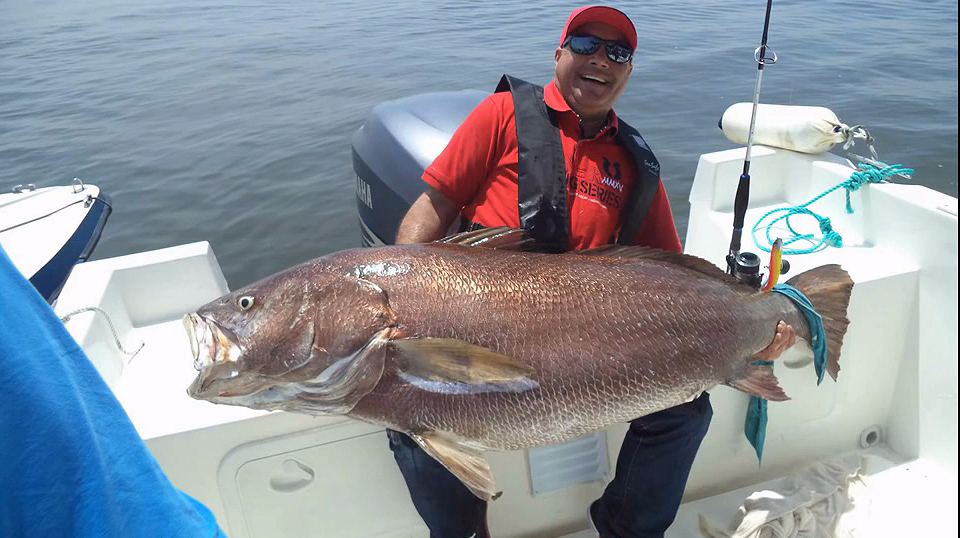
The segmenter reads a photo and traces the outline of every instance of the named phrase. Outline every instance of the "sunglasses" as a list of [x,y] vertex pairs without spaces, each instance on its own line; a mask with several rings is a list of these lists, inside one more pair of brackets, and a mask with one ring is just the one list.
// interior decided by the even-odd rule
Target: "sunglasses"
[[563,47],[569,46],[574,53],[582,55],[592,55],[599,49],[601,45],[605,45],[606,55],[610,60],[619,64],[625,64],[631,61],[634,51],[628,46],[616,41],[605,40],[592,35],[584,35],[580,36],[568,36],[563,43]]

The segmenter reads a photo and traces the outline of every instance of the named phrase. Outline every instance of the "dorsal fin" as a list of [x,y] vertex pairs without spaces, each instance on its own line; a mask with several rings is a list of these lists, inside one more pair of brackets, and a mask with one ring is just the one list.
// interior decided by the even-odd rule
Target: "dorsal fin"
[[568,254],[591,256],[600,256],[631,259],[643,259],[664,262],[684,267],[714,278],[725,279],[736,282],[738,281],[721,269],[704,259],[693,255],[683,254],[651,247],[612,245],[606,245],[577,251],[573,251]]
[[[606,245],[588,249],[573,251],[566,253],[572,255],[594,256],[661,261],[684,267],[714,278],[724,279],[740,283],[736,279],[706,260],[695,256],[649,247],[613,245]],[[491,227],[468,232],[457,233],[436,241],[437,243],[456,244],[472,247],[481,247],[505,250],[527,250],[534,245],[533,238],[525,237],[523,230],[509,227]]]
[[481,247],[505,250],[526,250],[535,243],[532,238],[525,237],[521,229],[506,227],[496,227],[492,228],[483,228],[478,230],[453,234],[437,241],[437,243],[456,244],[471,247]]

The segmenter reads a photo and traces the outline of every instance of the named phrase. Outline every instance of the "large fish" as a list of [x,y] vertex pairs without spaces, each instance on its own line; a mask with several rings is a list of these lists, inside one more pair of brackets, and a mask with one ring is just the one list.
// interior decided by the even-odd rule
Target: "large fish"
[[[809,326],[796,306],[783,295],[754,290],[700,258],[641,247],[604,247],[564,254],[524,252],[521,231],[496,229],[456,235],[435,243],[340,251],[294,267],[211,302],[184,318],[199,374],[187,391],[192,397],[218,403],[317,414],[341,414],[405,432],[481,498],[494,498],[496,487],[482,451],[518,449],[560,442],[680,404],[717,384],[724,384],[772,401],[786,400],[770,366],[756,365],[756,354],[772,342],[779,319],[793,325],[799,338],[810,339]],[[826,325],[829,374],[836,379],[852,281],[843,269],[832,265],[813,269],[789,281],[809,297]]]

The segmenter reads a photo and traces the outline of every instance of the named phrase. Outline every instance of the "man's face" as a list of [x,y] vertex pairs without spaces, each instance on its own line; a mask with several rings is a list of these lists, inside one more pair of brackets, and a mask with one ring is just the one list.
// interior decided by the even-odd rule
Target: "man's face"
[[[557,82],[562,95],[574,111],[583,119],[594,119],[605,116],[626,87],[629,76],[633,69],[632,61],[626,64],[619,64],[609,59],[606,54],[606,49],[603,45],[591,55],[583,55],[575,53],[568,47],[558,48],[555,53]],[[590,22],[577,28],[570,35],[591,35],[608,40],[615,40],[627,43],[626,37],[613,27],[604,23]]]

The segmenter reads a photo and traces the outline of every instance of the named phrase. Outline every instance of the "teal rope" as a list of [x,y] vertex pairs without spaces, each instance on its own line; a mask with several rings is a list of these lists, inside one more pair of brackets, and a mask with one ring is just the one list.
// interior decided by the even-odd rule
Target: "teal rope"
[[[841,188],[845,189],[847,214],[854,213],[851,203],[850,194],[866,184],[882,182],[893,176],[900,174],[913,174],[915,170],[897,165],[884,165],[882,169],[874,165],[860,162],[850,178],[825,191],[807,202],[798,206],[773,209],[764,214],[753,227],[752,233],[755,244],[763,251],[769,252],[774,240],[770,232],[779,221],[785,221],[786,226],[794,236],[783,240],[783,254],[805,254],[820,251],[830,246],[839,248],[843,246],[842,236],[833,229],[829,218],[823,217],[809,209],[807,207],[836,190]],[[822,237],[818,239],[812,234],[799,234],[789,219],[797,215],[809,215],[817,220]],[[768,245],[762,245],[757,238],[757,231],[766,219],[777,214],[783,214],[766,225],[765,236]],[[816,242],[813,246],[806,248],[788,248],[788,245],[801,240]]]
[[[818,385],[823,381],[826,370],[827,354],[826,337],[822,317],[816,312],[808,298],[796,288],[788,284],[776,284],[771,291],[782,294],[794,302],[804,316],[810,328],[811,340],[811,346],[814,352],[814,362]],[[767,423],[767,400],[756,396],[751,396],[746,415],[744,430],[745,435],[755,450],[759,462],[761,463]],[[764,365],[774,365],[769,361],[757,361],[753,364]]]

